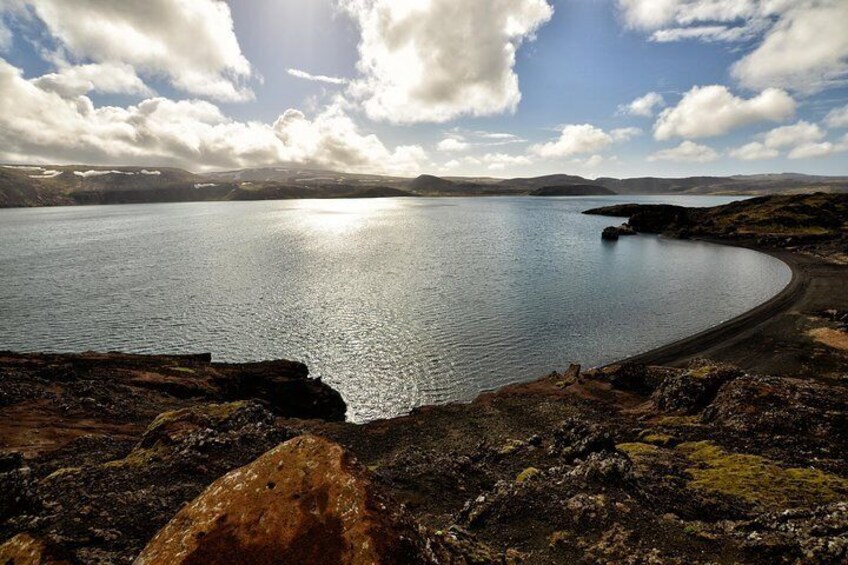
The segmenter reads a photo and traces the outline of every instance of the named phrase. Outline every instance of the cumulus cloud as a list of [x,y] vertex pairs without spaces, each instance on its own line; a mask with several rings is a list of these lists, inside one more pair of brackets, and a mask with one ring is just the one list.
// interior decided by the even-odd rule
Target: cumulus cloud
[[831,128],[843,128],[848,127],[848,105],[838,108],[832,109],[826,116],[824,121],[827,126]]
[[719,156],[715,150],[707,146],[687,140],[682,142],[679,146],[669,149],[661,150],[647,157],[649,161],[668,161],[685,162],[706,163],[716,160]]
[[641,97],[637,98],[628,104],[619,106],[619,113],[645,117],[652,117],[656,109],[663,107],[665,105],[665,101],[662,95],[656,92],[650,92]]
[[126,108],[110,106],[96,107],[87,95],[64,97],[55,90],[43,88],[37,80],[25,80],[19,70],[0,58],[0,132],[0,159],[11,161],[114,163],[143,165],[153,162],[199,170],[214,168],[236,168],[292,162],[355,170],[401,173],[416,172],[427,155],[419,146],[401,146],[390,151],[376,135],[363,133],[338,104],[333,104],[311,118],[297,110],[287,110],[272,124],[255,121],[242,122],[227,117],[212,103],[196,100],[175,101],[164,98],[151,98]]
[[[174,87],[189,93],[226,101],[240,101],[252,98],[254,93],[243,83],[252,76],[251,65],[242,53],[233,28],[233,22],[229,6],[221,0],[146,0],[142,2],[108,2],[101,0],[18,0],[17,4],[25,4],[44,25],[56,46],[56,52],[51,54],[52,58],[80,63],[91,62],[116,68],[132,67],[141,75],[166,77]],[[58,80],[71,81],[67,76]]]
[[643,134],[643,130],[637,127],[628,127],[626,128],[620,128],[614,129],[609,132],[613,140],[617,142],[625,142],[630,140]]
[[532,160],[528,157],[523,155],[513,155],[502,153],[490,153],[483,156],[480,160],[488,165],[488,169],[494,171],[504,170],[508,167],[526,165],[532,164]]
[[616,0],[626,27],[649,33],[651,40],[661,42],[688,40],[736,42],[753,41],[755,46],[733,66],[732,74],[742,85],[752,89],[779,87],[805,92],[814,92],[838,83],[848,75],[848,36],[843,32],[848,17],[848,3],[844,0]]
[[734,96],[725,86],[712,85],[701,87],[693,87],[675,107],[665,109],[659,116],[654,127],[654,137],[659,140],[666,140],[674,137],[693,138],[701,138],[721,135],[742,126],[761,121],[780,121],[789,117],[795,112],[796,102],[783,90],[771,88],[765,90],[757,96],[747,99]]
[[547,0],[439,0],[400,2],[393,0],[340,0],[341,5],[361,29],[358,68],[362,76],[350,84],[349,93],[362,103],[370,118],[398,123],[444,122],[462,115],[482,116],[515,111],[521,97],[518,78],[514,70],[517,50],[523,42],[532,39],[537,29],[552,17],[553,9]]
[[806,143],[796,146],[788,155],[789,159],[801,159],[823,157],[833,154],[840,149],[840,148],[830,142],[822,142],[820,143]]
[[445,152],[457,152],[466,150],[469,146],[469,144],[459,137],[446,137],[437,144],[437,150]]
[[105,63],[70,66],[65,66],[55,73],[48,73],[37,78],[34,82],[40,89],[53,91],[64,97],[78,96],[93,91],[104,93],[129,94],[149,96],[154,94],[137,75],[134,68],[128,64]]
[[553,141],[535,145],[530,148],[531,152],[544,158],[555,158],[568,157],[581,154],[595,153],[604,149],[611,145],[614,140],[612,136],[601,129],[590,124],[580,124],[578,125],[566,125],[561,130],[560,137]]
[[758,160],[772,159],[779,156],[779,150],[768,147],[760,142],[752,142],[732,150],[728,153],[734,158],[747,161]]
[[487,153],[480,156],[469,156],[459,159],[452,159],[446,162],[442,165],[442,169],[447,170],[454,170],[463,167],[477,168],[484,166],[491,171],[504,171],[505,169],[524,166],[533,164],[533,160],[529,157],[525,155],[518,155],[503,153]]
[[767,132],[764,136],[765,147],[776,149],[821,141],[825,136],[825,132],[816,124],[812,124],[805,121],[800,121],[795,124],[775,128]]
[[796,3],[781,14],[777,22],[768,32],[760,45],[734,65],[731,73],[745,86],[751,88],[761,88],[773,85],[779,85],[805,92],[816,92],[848,76],[848,35],[845,31],[848,20],[848,3],[844,0],[822,0]]
[[343,85],[349,83],[348,79],[323,75],[315,75],[299,69],[290,68],[286,71],[291,76],[302,79],[315,82],[319,82],[336,85]]

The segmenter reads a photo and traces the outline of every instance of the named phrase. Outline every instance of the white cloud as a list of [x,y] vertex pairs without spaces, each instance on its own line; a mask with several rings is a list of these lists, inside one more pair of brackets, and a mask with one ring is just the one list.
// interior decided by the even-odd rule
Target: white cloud
[[444,122],[462,115],[482,116],[515,111],[521,97],[517,75],[514,70],[516,51],[523,42],[532,39],[535,31],[552,17],[553,9],[546,0],[437,0],[407,2],[392,0],[341,0],[341,5],[361,29],[358,68],[363,76],[352,82],[348,92],[355,98],[362,101],[369,118],[399,123]]
[[328,76],[326,75],[315,75],[299,69],[290,68],[286,71],[291,76],[302,79],[315,82],[319,82],[337,85],[342,85],[346,84],[350,81],[344,78]]
[[764,135],[765,146],[774,149],[800,145],[819,141],[825,137],[825,132],[817,125],[804,121],[800,121],[795,124],[784,126],[772,129]]
[[669,149],[661,150],[647,157],[649,161],[659,161],[663,160],[668,161],[706,163],[716,160],[719,156],[715,150],[707,146],[698,144],[688,140],[682,142],[679,146]]
[[4,21],[2,12],[3,6],[1,1],[0,4],[0,53],[6,52],[11,48],[13,41],[13,35],[11,31]]
[[234,31],[230,9],[226,2],[218,0],[157,0],[109,2],[101,0],[20,0],[41,20],[57,45],[57,52],[50,57],[60,60],[68,59],[77,63],[91,62],[115,66],[130,65],[141,75],[166,77],[174,87],[189,93],[227,101],[247,100],[253,97],[253,92],[242,83],[252,76],[251,65],[242,53]]
[[676,42],[686,40],[695,39],[708,42],[723,41],[727,42],[732,41],[738,41],[747,38],[752,34],[753,30],[746,27],[732,27],[721,25],[719,26],[702,26],[682,28],[673,28],[657,30],[651,36],[651,41],[662,43]]
[[837,151],[837,146],[830,142],[822,142],[820,143],[806,143],[796,146],[788,155],[789,159],[799,159],[823,157],[830,155]]
[[598,154],[595,154],[577,164],[587,168],[596,168],[602,164],[605,160],[603,156]]
[[507,167],[527,165],[532,164],[532,160],[528,157],[523,155],[513,155],[502,153],[490,153],[483,156],[480,160],[484,163],[488,164],[488,169],[494,171],[507,169]]
[[0,159],[8,161],[144,165],[153,162],[192,169],[235,168],[292,162],[355,170],[394,173],[415,173],[427,156],[419,146],[401,146],[390,151],[376,135],[363,133],[339,105],[333,104],[311,118],[296,110],[288,110],[272,124],[255,121],[242,122],[227,118],[215,104],[197,100],[175,101],[163,98],[151,98],[129,107],[97,106],[86,96],[62,97],[57,91],[40,88],[36,81],[25,81],[20,70],[0,59],[0,132]]
[[460,138],[456,137],[446,137],[437,144],[437,150],[445,152],[457,152],[466,150],[469,146],[469,144]]
[[626,128],[620,128],[614,129],[609,132],[613,140],[617,142],[625,142],[630,140],[643,134],[643,130],[637,127],[628,127]]
[[760,45],[734,65],[731,73],[743,85],[750,88],[760,88],[777,85],[804,92],[813,92],[823,89],[848,76],[848,34],[845,29],[848,18],[848,3],[844,0],[820,0],[816,1],[799,2],[782,13],[778,21],[769,31]]
[[818,158],[848,151],[848,133],[839,140],[835,142],[826,141],[817,143],[815,142],[809,142],[798,145],[789,153],[788,158],[793,159]]
[[838,108],[832,109],[827,115],[824,120],[826,125],[831,128],[841,128],[848,127],[848,105]]
[[474,134],[484,139],[493,140],[506,143],[516,143],[525,141],[524,139],[514,134],[509,133],[497,132],[478,131]]
[[560,136],[557,140],[532,146],[529,150],[537,155],[548,158],[569,157],[574,155],[594,153],[604,149],[613,143],[613,137],[601,129],[589,124],[581,124],[579,125],[567,125],[562,128]]
[[845,32],[845,23],[848,19],[848,3],[844,0],[616,0],[626,27],[650,33],[651,40],[662,42],[688,40],[739,42],[754,41],[754,48],[733,65],[732,74],[744,87],[755,89],[778,87],[804,92],[814,92],[839,83],[848,76],[848,36]]
[[619,106],[619,113],[645,117],[652,117],[656,109],[663,107],[665,105],[665,101],[662,95],[656,92],[650,92],[641,97],[637,98],[628,104]]
[[796,103],[784,90],[770,88],[753,98],[745,99],[734,96],[725,86],[712,85],[701,87],[693,87],[675,107],[665,109],[658,118],[654,127],[654,137],[659,140],[666,140],[674,137],[695,138],[718,136],[745,125],[761,121],[780,121],[794,114]]
[[760,142],[752,142],[732,150],[728,153],[736,159],[748,161],[757,160],[773,159],[779,156],[779,151],[776,149],[770,148]]
[[103,63],[72,66],[65,66],[57,72],[43,75],[33,81],[40,89],[53,91],[64,97],[78,96],[93,91],[104,93],[131,94],[149,96],[154,94],[137,75],[134,68],[130,65],[117,63]]

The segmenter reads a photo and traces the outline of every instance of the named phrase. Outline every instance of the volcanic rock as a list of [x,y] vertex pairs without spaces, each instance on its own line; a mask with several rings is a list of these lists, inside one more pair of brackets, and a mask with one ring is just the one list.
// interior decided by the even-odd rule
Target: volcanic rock
[[706,360],[694,360],[687,371],[667,376],[652,394],[652,399],[658,408],[669,411],[696,411],[702,409],[715,397],[722,385],[744,374],[739,368],[730,365],[716,364]]
[[386,563],[431,563],[434,558],[414,523],[402,510],[381,494],[355,459],[341,447],[324,439],[307,435],[293,439],[266,453],[250,464],[234,471],[216,481],[172,519],[151,541],[136,561],[136,565],[168,563],[174,565],[191,563],[230,564],[236,554],[241,561],[259,565],[266,563],[355,564]]

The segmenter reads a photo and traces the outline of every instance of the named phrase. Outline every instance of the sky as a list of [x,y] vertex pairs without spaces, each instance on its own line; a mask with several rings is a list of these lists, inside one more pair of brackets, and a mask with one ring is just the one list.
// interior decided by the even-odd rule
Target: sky
[[407,176],[422,174],[508,177],[563,173],[600,177],[725,175],[789,172],[848,176],[848,0],[230,0],[0,0],[0,163],[178,166],[194,171],[292,165]]

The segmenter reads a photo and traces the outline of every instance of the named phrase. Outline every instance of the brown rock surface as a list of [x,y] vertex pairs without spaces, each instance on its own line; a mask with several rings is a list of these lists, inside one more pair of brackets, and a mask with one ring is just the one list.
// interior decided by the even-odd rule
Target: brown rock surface
[[59,550],[43,540],[34,537],[28,534],[22,533],[13,537],[0,546],[0,563],[7,565],[69,565],[73,562]]
[[283,443],[251,463],[217,480],[172,519],[153,539],[136,560],[136,565],[159,564],[229,564],[236,554],[241,561],[259,565],[265,563],[356,564],[433,562],[425,540],[404,512],[380,495],[364,470],[341,446],[308,434]]
[[0,450],[20,452],[27,456],[57,449],[83,436],[100,435],[123,440],[136,440],[151,420],[161,413],[199,404],[251,400],[259,402],[277,416],[343,421],[346,407],[339,394],[319,380],[308,378],[308,368],[304,364],[284,360],[240,364],[212,363],[210,355],[152,356],[115,353],[51,354],[25,354],[0,352]]

